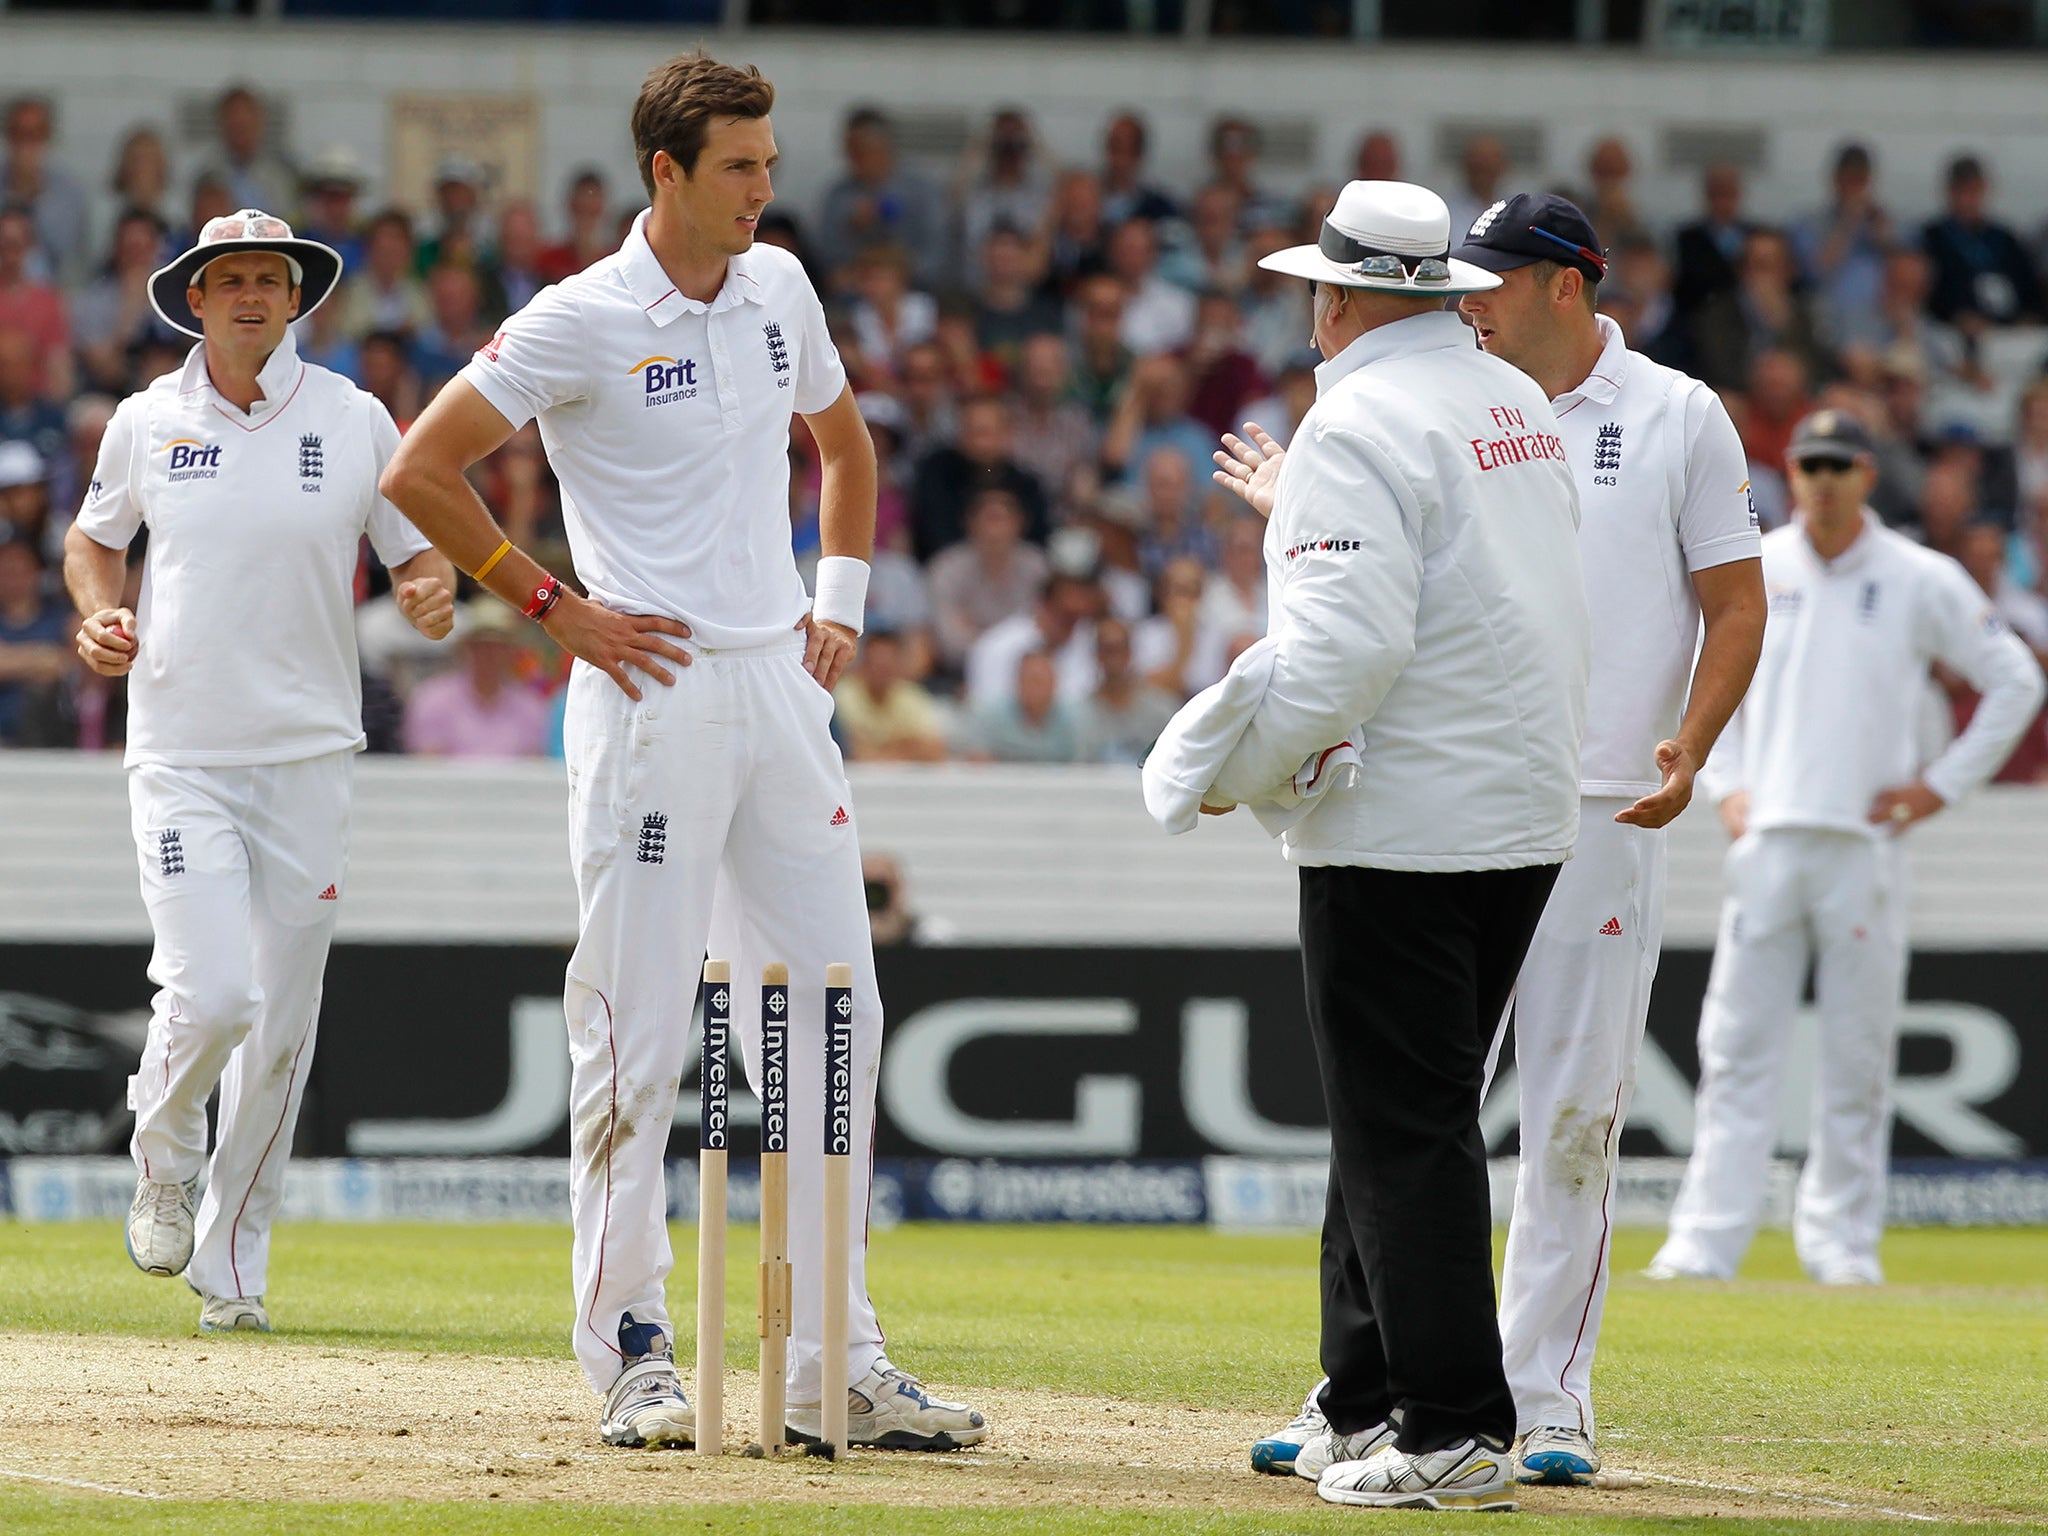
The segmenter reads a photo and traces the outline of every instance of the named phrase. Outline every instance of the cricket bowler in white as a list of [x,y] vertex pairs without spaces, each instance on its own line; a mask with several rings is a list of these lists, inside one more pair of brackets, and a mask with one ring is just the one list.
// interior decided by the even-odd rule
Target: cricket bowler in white
[[[621,1446],[692,1444],[696,1425],[673,1361],[664,1159],[706,946],[746,978],[772,960],[789,964],[790,1233],[795,1292],[786,1435],[794,1443],[820,1435],[824,970],[835,961],[854,966],[854,1145],[871,1145],[882,1027],[852,800],[830,729],[831,688],[856,647],[873,542],[877,463],[814,291],[794,257],[754,240],[777,155],[769,116],[774,90],[757,72],[685,54],[651,72],[632,113],[636,155],[651,203],[616,254],[534,298],[440,395],[414,427],[386,477],[386,492],[463,568],[524,611],[575,657],[564,729],[581,930],[564,991],[572,1061],[574,1349],[603,1406],[601,1437]],[[932,1397],[892,1363],[864,1281],[870,1162],[854,1157],[850,1205],[849,1440],[856,1445],[944,1451],[984,1439],[982,1414]],[[462,472],[535,417],[559,483],[581,599],[505,540]],[[824,457],[816,601],[807,596],[793,558],[787,502],[791,416],[803,416]],[[736,986],[733,1027],[759,1090],[759,992]]]
[[[1810,964],[1821,1038],[1808,1152],[1796,1192],[1793,1240],[1804,1269],[1823,1285],[1880,1284],[1896,1024],[1908,965],[1906,830],[1981,786],[2004,762],[2043,701],[2043,676],[2028,650],[1958,563],[1884,526],[1865,504],[1877,476],[1872,441],[1848,413],[1822,410],[1797,427],[1787,457],[1797,517],[1762,541],[1770,617],[1755,682],[1701,777],[1734,841],[1726,857],[1726,892],[1700,1027],[1694,1146],[1652,1278],[1733,1278],[1756,1230],[1776,1135],[1783,1063]],[[1968,727],[1922,768],[1918,727],[1931,662],[1948,665],[1984,696]]]
[[[1608,1282],[1612,1188],[1660,951],[1666,874],[1665,827],[1689,805],[1694,778],[1747,687],[1761,646],[1766,608],[1744,450],[1723,405],[1703,384],[1629,349],[1618,327],[1593,307],[1607,265],[1589,220],[1566,198],[1521,193],[1489,207],[1455,254],[1503,281],[1458,301],[1484,349],[1522,368],[1550,397],[1582,507],[1579,547],[1592,619],[1592,661],[1580,771],[1580,830],[1518,975],[1513,1010],[1521,1115],[1519,1174],[1499,1299],[1504,1361],[1516,1405],[1519,1479],[1539,1483],[1587,1483],[1599,1470],[1590,1376]],[[1305,1474],[1322,1464],[1315,1394],[1292,1424],[1254,1446],[1254,1467]]]
[[[151,276],[150,299],[164,322],[200,339],[183,366],[122,403],[109,425],[85,502],[66,538],[65,580],[83,620],[77,648],[96,673],[130,678],[126,763],[143,893],[155,939],[148,975],[158,986],[141,1064],[131,1083],[138,1185],[126,1232],[129,1255],[148,1274],[185,1277],[202,1298],[201,1329],[270,1328],[265,1301],[270,1235],[311,1062],[327,953],[346,880],[353,755],[364,749],[353,584],[364,534],[391,572],[398,608],[429,639],[443,639],[453,627],[453,569],[377,490],[399,435],[384,406],[343,377],[300,359],[287,323],[318,308],[340,279],[341,257],[267,214],[249,209],[209,221],[194,247]],[[125,548],[145,525],[149,536],[137,611],[124,606]],[[217,1084],[221,1093],[214,1151],[208,1162],[206,1105]],[[209,1175],[195,1218],[196,1181]]]
[[1727,410],[1704,384],[1628,348],[1618,325],[1593,309],[1606,264],[1590,220],[1566,198],[1523,193],[1492,206],[1476,221],[1459,254],[1504,276],[1502,288],[1460,301],[1484,348],[1528,371],[1551,397],[1583,505],[1580,546],[1593,622],[1593,658],[1581,768],[1581,838],[1551,897],[1519,977],[1512,1013],[1520,1102],[1520,1151],[1515,1200],[1500,1288],[1505,1361],[1517,1405],[1520,1479],[1531,1483],[1582,1484],[1599,1471],[1591,1377],[1609,1277],[1613,1185],[1661,948],[1667,854],[1663,829],[1688,807],[1698,774],[1752,679],[1766,626],[1760,543],[1745,453]]

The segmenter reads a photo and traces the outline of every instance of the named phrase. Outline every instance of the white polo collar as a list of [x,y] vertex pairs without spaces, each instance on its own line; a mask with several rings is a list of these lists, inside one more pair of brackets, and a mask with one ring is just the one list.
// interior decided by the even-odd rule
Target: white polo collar
[[1802,519],[1798,520],[1800,543],[1809,559],[1824,575],[1852,574],[1875,557],[1879,541],[1875,533],[1883,524],[1867,506],[1862,511],[1863,528],[1842,552],[1831,560],[1821,557],[1808,536]]
[[762,303],[762,287],[749,269],[750,258],[746,253],[728,258],[726,278],[716,296],[707,304],[681,295],[653,252],[644,232],[650,211],[638,214],[622,248],[622,270],[629,292],[656,326],[665,326],[685,313],[703,314],[716,313],[745,302]]
[[1473,349],[1473,333],[1460,316],[1448,311],[1430,311],[1378,326],[1358,337],[1336,356],[1318,365],[1315,372],[1319,397],[1344,378],[1371,363],[1393,357],[1436,350]]
[[287,403],[296,392],[304,371],[292,330],[287,326],[282,339],[259,371],[256,381],[261,394],[247,413],[222,401],[213,387],[205,362],[205,342],[196,343],[189,352],[180,378],[179,391],[183,397],[203,389],[214,397],[211,403],[224,415],[240,424],[247,425],[264,419]]
[[1625,382],[1629,360],[1626,339],[1620,327],[1609,316],[1602,314],[1594,316],[1603,340],[1603,350],[1592,371],[1576,387],[1553,399],[1553,407],[1564,407],[1570,402],[1585,401],[1602,405],[1612,404]]

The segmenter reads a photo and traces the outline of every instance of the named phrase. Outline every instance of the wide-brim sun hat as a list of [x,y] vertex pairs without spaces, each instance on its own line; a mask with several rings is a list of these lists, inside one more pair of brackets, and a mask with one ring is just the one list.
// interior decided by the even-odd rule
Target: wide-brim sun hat
[[1450,255],[1450,213],[1442,197],[1427,188],[1396,181],[1352,181],[1343,188],[1324,224],[1318,243],[1284,248],[1258,260],[1261,268],[1316,282],[1373,291],[1445,297],[1499,288],[1502,278]]
[[295,236],[286,221],[257,209],[245,209],[207,221],[194,246],[152,274],[148,285],[152,306],[165,324],[188,336],[203,337],[185,297],[199,271],[216,259],[245,252],[269,252],[283,256],[290,266],[294,284],[302,290],[298,319],[311,315],[332,294],[339,281],[343,263],[339,252],[323,243]]

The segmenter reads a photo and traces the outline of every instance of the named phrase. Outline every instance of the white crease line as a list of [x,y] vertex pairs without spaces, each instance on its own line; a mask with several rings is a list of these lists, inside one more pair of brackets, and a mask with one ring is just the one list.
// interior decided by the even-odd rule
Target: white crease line
[[1720,1484],[1650,1472],[1634,1474],[1648,1480],[1699,1489],[1822,1505],[1856,1513],[1877,1514],[1910,1520],[1937,1523],[1941,1517],[1879,1506],[1869,1506],[1820,1496],[1765,1489]]
[[167,1498],[165,1494],[101,1484],[58,1476],[39,1474],[0,1467],[0,1476],[10,1477],[103,1493],[153,1500]]

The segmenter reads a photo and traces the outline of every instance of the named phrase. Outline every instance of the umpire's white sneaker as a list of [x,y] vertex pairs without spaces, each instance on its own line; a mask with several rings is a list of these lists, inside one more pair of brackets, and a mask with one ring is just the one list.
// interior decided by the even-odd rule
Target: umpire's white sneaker
[[271,1325],[262,1297],[220,1297],[201,1292],[202,1307],[199,1325],[201,1332],[214,1333],[238,1331],[271,1332]]
[[1442,1510],[1511,1511],[1517,1507],[1510,1495],[1512,1484],[1512,1458],[1506,1446],[1493,1446],[1482,1440],[1470,1439],[1440,1450],[1421,1453],[1403,1453],[1389,1443],[1366,1459],[1335,1463],[1318,1480],[1318,1496],[1328,1502],[1356,1506]]
[[1576,1427],[1539,1426],[1524,1436],[1517,1461],[1516,1476],[1521,1483],[1558,1486],[1589,1484],[1602,1465],[1590,1437]]
[[[948,1451],[978,1444],[987,1437],[988,1427],[984,1414],[965,1405],[931,1397],[920,1382],[883,1360],[849,1388],[848,1439],[851,1445],[887,1450]],[[816,1444],[822,1439],[822,1415],[819,1403],[789,1405],[786,1413],[785,1439],[788,1444]]]
[[1278,1475],[1291,1475],[1295,1469],[1298,1452],[1308,1441],[1324,1433],[1329,1427],[1319,1405],[1319,1393],[1327,1381],[1325,1377],[1307,1396],[1300,1412],[1283,1428],[1255,1442],[1250,1452],[1253,1471]]
[[162,1277],[174,1277],[185,1270],[193,1254],[197,1179],[179,1183],[164,1183],[142,1178],[138,1181],[126,1227],[125,1240],[130,1258],[143,1272]]
[[1346,1436],[1327,1427],[1307,1440],[1298,1450],[1293,1466],[1294,1475],[1317,1482],[1326,1470],[1337,1464],[1360,1461],[1393,1444],[1395,1430],[1391,1424],[1384,1422],[1357,1433]]
[[605,1444],[629,1448],[650,1448],[694,1445],[694,1410],[686,1398],[673,1361],[670,1340],[658,1325],[637,1323],[629,1313],[623,1315],[618,1332],[625,1366],[606,1395],[599,1430]]

